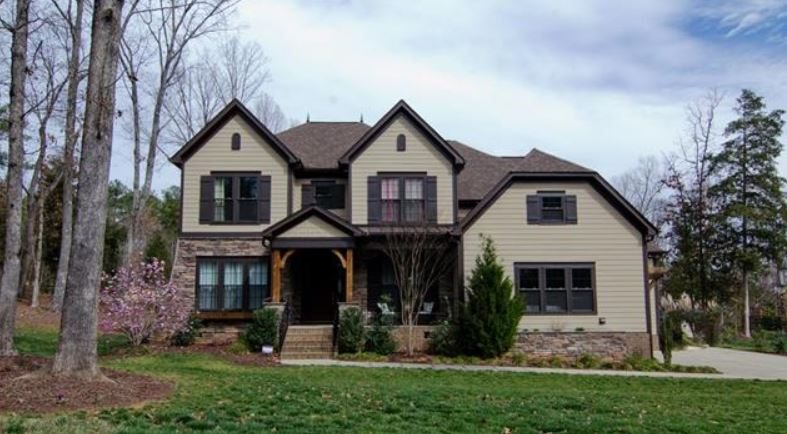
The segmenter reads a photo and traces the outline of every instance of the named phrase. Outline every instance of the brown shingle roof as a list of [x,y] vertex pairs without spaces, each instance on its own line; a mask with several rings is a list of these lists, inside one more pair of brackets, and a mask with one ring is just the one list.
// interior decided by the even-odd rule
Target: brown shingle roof
[[307,122],[279,133],[277,136],[293,153],[299,157],[305,168],[314,169],[329,169],[338,168],[338,159],[361,138],[366,131],[370,129],[369,125],[359,122]]
[[[501,180],[510,172],[594,172],[589,169],[533,148],[528,154],[518,157],[500,157],[488,154],[458,141],[448,140],[448,142],[465,161],[464,169],[458,174],[458,200],[480,200]],[[337,169],[339,158],[359,140],[371,127],[362,122],[307,122],[279,133],[277,137],[298,157],[306,169]]]
[[466,164],[464,169],[458,176],[458,200],[480,200],[499,182],[510,172],[530,172],[534,173],[555,172],[593,172],[592,170],[557,157],[534,148],[526,155],[519,157],[498,157],[483,152],[457,141],[449,141],[454,148],[464,157]]

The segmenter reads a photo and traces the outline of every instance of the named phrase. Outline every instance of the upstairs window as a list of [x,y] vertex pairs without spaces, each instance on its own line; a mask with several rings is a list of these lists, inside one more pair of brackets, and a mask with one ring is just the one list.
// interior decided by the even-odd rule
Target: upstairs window
[[437,221],[437,184],[436,177],[432,176],[401,174],[387,174],[368,178],[368,220],[370,224],[382,223],[387,224],[412,224]]
[[201,177],[200,196],[200,211],[199,215],[200,223],[227,224],[254,224],[270,221],[270,176],[262,176],[250,173],[222,173],[214,175]]
[[537,264],[521,263],[515,265],[515,272],[516,284],[525,305],[525,312],[529,314],[588,314],[595,313],[594,264]]
[[404,152],[406,149],[406,136],[403,134],[399,134],[397,137],[396,148],[398,152]]
[[345,209],[345,191],[346,187],[344,184],[340,184],[333,180],[313,180],[310,185],[303,185],[301,190],[302,196],[302,208],[314,204],[326,209]]
[[563,192],[540,192],[535,195],[528,195],[526,199],[526,206],[527,222],[530,224],[576,224],[578,220],[577,217],[577,199],[575,195],[568,195]]

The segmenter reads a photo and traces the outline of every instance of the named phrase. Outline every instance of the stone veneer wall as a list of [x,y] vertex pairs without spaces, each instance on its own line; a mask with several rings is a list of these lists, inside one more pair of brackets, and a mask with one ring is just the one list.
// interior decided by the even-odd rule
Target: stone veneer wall
[[621,360],[630,355],[639,355],[645,357],[651,357],[650,348],[650,337],[648,333],[636,332],[629,333],[619,332],[523,332],[518,335],[514,348],[530,356],[547,357],[557,356],[568,358],[576,358],[584,354],[590,354],[607,359]]
[[268,254],[267,248],[263,247],[261,239],[232,239],[210,238],[188,239],[180,238],[178,242],[176,258],[173,265],[173,281],[177,286],[183,300],[193,307],[195,306],[196,286],[197,258],[203,256],[230,256],[234,257],[255,256],[263,256]]

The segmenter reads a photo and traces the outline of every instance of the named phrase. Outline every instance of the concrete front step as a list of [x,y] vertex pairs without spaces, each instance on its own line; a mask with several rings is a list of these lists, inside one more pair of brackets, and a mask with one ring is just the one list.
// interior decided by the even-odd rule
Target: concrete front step
[[333,352],[317,352],[303,353],[297,352],[299,353],[282,353],[280,357],[285,360],[302,359],[333,359]]

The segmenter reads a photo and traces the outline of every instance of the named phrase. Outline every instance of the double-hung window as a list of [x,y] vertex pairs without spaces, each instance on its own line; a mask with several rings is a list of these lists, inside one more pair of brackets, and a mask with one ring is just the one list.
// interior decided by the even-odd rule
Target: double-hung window
[[571,314],[594,313],[596,308],[595,303],[594,265],[590,263],[568,264],[551,264],[517,263],[515,267],[516,284],[525,304],[525,314]]
[[200,211],[199,218],[201,223],[238,224],[254,224],[268,221],[270,217],[270,176],[261,176],[257,173],[218,173],[201,177],[200,204]]
[[266,258],[213,258],[207,257],[198,259],[197,268],[197,310],[202,311],[243,311],[254,310],[262,306],[268,292],[268,263]]
[[529,224],[578,224],[577,207],[577,195],[566,194],[564,191],[540,191],[536,194],[527,196],[527,220]]
[[425,220],[425,210],[424,177],[420,176],[412,177],[408,176],[386,177],[381,178],[381,197],[382,221],[388,223],[394,223],[398,222],[413,223],[421,222]]

